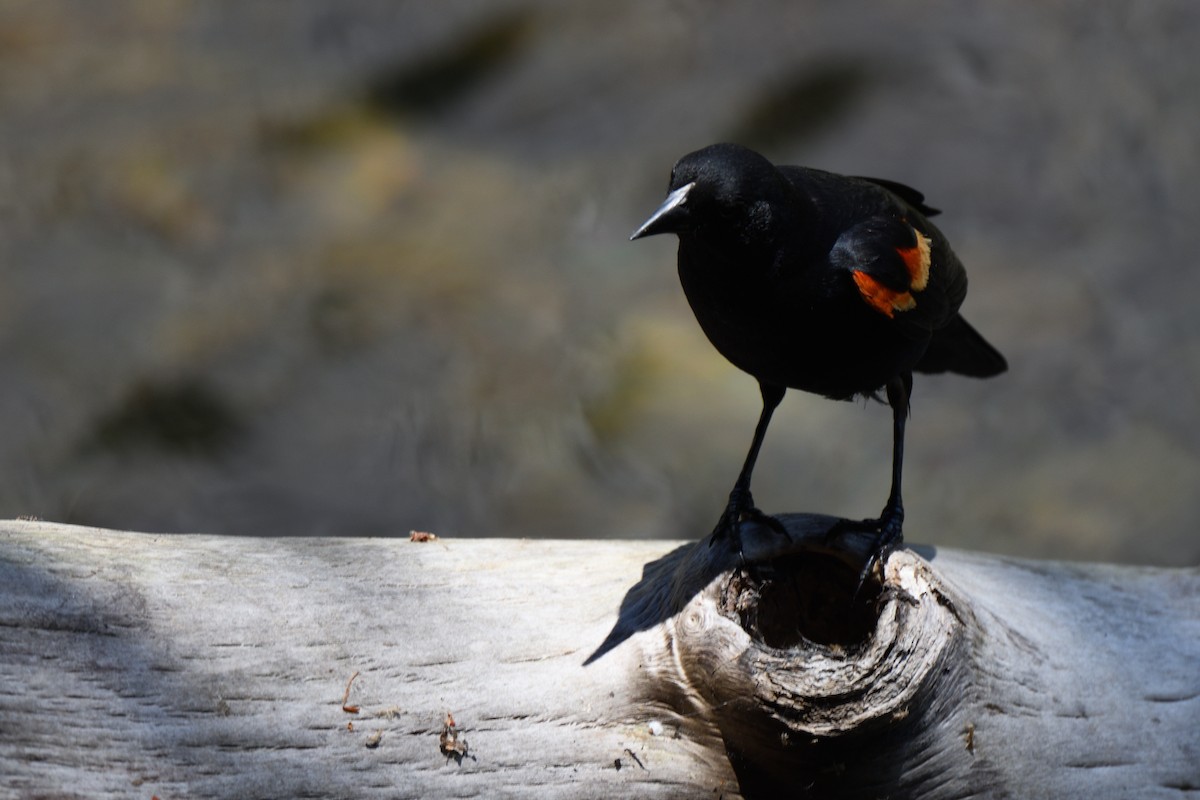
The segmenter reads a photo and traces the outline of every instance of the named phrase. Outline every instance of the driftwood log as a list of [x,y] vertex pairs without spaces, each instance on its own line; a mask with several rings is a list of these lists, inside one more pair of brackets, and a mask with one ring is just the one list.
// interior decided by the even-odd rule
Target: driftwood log
[[1200,797],[1200,571],[1027,561],[930,548],[903,549],[854,597],[864,541],[851,537],[826,545],[829,517],[785,516],[790,539],[747,526],[742,554],[700,543],[490,540],[278,539],[135,534],[26,521],[0,522],[0,797],[464,797],[1175,798]]

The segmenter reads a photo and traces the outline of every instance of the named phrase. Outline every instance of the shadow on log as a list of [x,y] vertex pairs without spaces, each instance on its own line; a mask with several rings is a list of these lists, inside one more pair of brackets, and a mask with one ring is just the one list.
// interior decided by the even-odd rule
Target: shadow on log
[[[136,534],[33,522],[0,522],[0,769],[15,796],[85,794],[90,797],[158,796],[559,797],[1069,798],[1200,797],[1200,571],[1025,561],[949,550],[909,549],[892,554],[880,576],[854,599],[853,588],[870,539],[851,535],[825,545],[828,516],[785,515],[789,537],[746,526],[743,556],[705,543],[466,540],[276,539]],[[446,720],[453,720],[463,758],[445,757]]]

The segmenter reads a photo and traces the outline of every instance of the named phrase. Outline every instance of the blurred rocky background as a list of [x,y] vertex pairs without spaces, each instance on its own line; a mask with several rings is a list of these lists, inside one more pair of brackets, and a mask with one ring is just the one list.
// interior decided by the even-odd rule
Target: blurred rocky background
[[[756,383],[725,363],[704,340],[676,283],[673,239],[626,240],[662,197],[675,158],[710,141],[737,139],[780,161],[902,180],[924,190],[972,277],[964,314],[1010,358],[1011,372],[987,383],[952,377],[917,378],[906,470],[909,539],[1028,555],[1184,565],[1200,559],[1200,6],[1194,2],[872,3],[583,0],[200,2],[0,2],[0,514],[142,530],[278,535],[406,535],[412,528],[459,536],[699,538],[714,524],[746,450],[759,406]],[[875,402],[835,403],[791,392],[777,415],[756,474],[756,498],[766,511],[818,511],[860,518],[878,513],[888,490],[891,415]]]

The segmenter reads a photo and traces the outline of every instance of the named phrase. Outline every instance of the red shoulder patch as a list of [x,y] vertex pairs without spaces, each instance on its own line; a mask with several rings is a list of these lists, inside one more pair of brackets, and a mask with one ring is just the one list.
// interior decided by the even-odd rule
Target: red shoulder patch
[[890,318],[894,317],[897,310],[901,312],[910,310],[916,306],[916,302],[911,293],[906,291],[900,292],[886,287],[864,271],[853,270],[852,275],[862,297],[869,305]]
[[902,259],[909,274],[911,282],[911,288],[916,291],[922,291],[926,286],[928,281],[931,259],[930,240],[919,231],[913,228],[916,242],[913,246],[906,248],[896,247],[896,251]]

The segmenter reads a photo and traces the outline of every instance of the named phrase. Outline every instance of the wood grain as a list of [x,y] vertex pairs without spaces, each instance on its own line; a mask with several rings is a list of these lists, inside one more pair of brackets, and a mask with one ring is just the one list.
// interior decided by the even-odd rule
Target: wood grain
[[[0,795],[16,797],[770,797],[1200,797],[1200,574],[1196,571],[1026,561],[928,548],[897,552],[855,605],[849,598],[865,541],[823,542],[829,517],[786,517],[790,540],[753,528],[745,530],[743,555],[701,543],[610,541],[276,539],[130,533],[24,521],[0,522]],[[438,744],[449,711],[467,745],[466,754],[442,753]],[[342,710],[347,681],[358,671],[347,700],[359,713]]]

